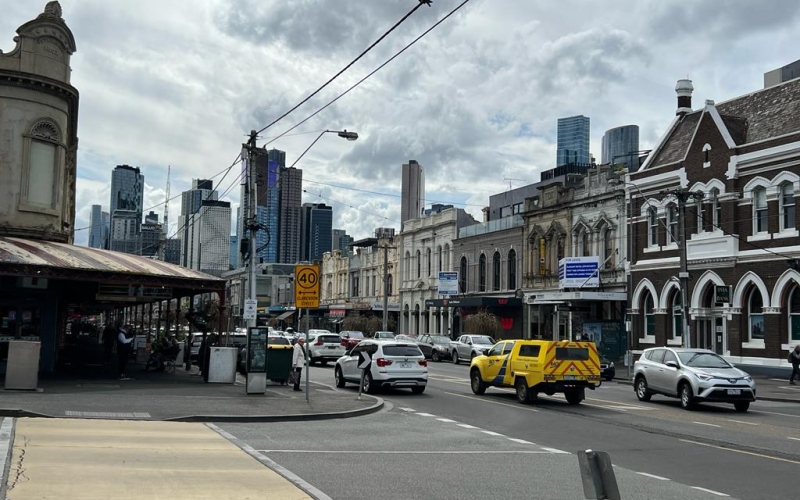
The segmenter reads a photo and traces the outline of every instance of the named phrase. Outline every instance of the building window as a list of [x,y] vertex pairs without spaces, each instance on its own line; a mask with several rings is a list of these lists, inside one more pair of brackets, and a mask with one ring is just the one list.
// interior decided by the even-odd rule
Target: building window
[[705,218],[703,212],[704,208],[702,200],[697,200],[695,206],[696,216],[696,229],[695,233],[700,233],[705,231]]
[[493,259],[493,276],[492,291],[500,291],[501,273],[501,258],[499,252],[495,252]]
[[59,164],[59,147],[61,139],[57,126],[49,121],[39,121],[31,127],[30,132],[25,138],[27,143],[28,151],[27,171],[24,183],[24,197],[26,202],[47,209],[55,209],[57,195],[56,184],[58,180]]
[[658,215],[656,207],[651,207],[648,211],[648,246],[652,247],[658,245]]
[[720,223],[721,225],[721,204],[719,199],[720,193],[719,189],[715,188],[710,191],[712,211],[712,231],[721,230]]
[[753,287],[750,296],[748,303],[749,335],[750,340],[759,340],[763,341],[765,337],[764,325],[763,304],[761,294],[757,288]]
[[710,162],[710,155],[711,147],[709,144],[705,144],[702,149],[703,155],[703,167],[706,168],[710,167],[711,163]]
[[789,342],[794,343],[800,341],[800,287],[796,286],[793,289],[789,298]]
[[575,256],[587,256],[591,255],[591,250],[589,234],[585,227],[581,227],[577,235],[576,240],[576,251]]
[[327,298],[332,298],[333,292],[332,282],[328,282],[327,287]]
[[411,273],[412,265],[412,261],[411,256],[409,252],[406,252],[405,257],[406,266],[405,267],[405,279],[411,279],[412,277],[412,271]]
[[678,220],[678,209],[676,204],[672,203],[667,206],[667,226],[668,230],[667,237],[667,244],[678,243],[678,227],[679,229]]
[[429,247],[427,250],[426,258],[427,257],[426,261],[427,263],[427,276],[430,277],[432,273],[432,251]]
[[359,295],[359,278],[357,275],[353,275],[352,278],[352,296],[354,297],[358,297]]
[[486,258],[485,254],[481,254],[479,261],[479,286],[478,291],[482,292],[486,291]]
[[467,278],[468,266],[466,257],[462,257],[460,262],[459,279],[459,292],[463,294],[467,292]]
[[603,257],[605,264],[605,269],[612,269],[615,265],[613,256],[614,252],[614,241],[615,233],[613,229],[607,226],[602,233],[603,235]]
[[764,233],[768,232],[768,208],[766,196],[766,189],[763,187],[758,187],[753,190],[753,234]]
[[672,308],[673,338],[678,339],[682,338],[683,327],[682,312],[682,303],[680,299],[680,293],[676,291],[673,295]]
[[390,273],[387,277],[387,295],[391,296],[393,293],[393,277]]
[[516,290],[516,253],[513,249],[508,252],[508,290]]
[[437,250],[438,256],[438,272],[442,272],[443,270],[443,261],[442,248],[440,245]]
[[644,313],[643,317],[644,321],[643,330],[646,336],[655,336],[655,325],[654,302],[653,296],[647,291],[644,301]]
[[421,259],[421,252],[417,249],[416,256],[416,264],[417,272],[416,277],[419,278],[421,277],[421,268],[422,264]]
[[781,225],[781,231],[786,230],[795,229],[796,225],[795,220],[796,211],[795,207],[794,188],[793,184],[790,182],[785,182],[780,185],[780,191],[781,195],[780,199]]

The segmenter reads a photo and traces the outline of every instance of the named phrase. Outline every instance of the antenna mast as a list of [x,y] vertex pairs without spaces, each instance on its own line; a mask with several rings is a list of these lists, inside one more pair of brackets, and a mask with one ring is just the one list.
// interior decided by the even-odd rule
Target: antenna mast
[[170,177],[171,167],[172,166],[168,165],[168,170],[166,188],[166,194],[164,207],[163,226],[162,231],[166,239],[169,230],[168,225],[168,214],[169,210],[168,205],[170,197]]

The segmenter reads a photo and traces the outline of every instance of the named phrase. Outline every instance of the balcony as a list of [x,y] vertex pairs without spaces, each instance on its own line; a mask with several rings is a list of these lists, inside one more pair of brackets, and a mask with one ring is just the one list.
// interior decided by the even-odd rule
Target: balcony
[[687,259],[690,261],[696,260],[719,259],[730,259],[738,257],[739,241],[734,236],[725,234],[720,231],[718,232],[702,233],[693,235],[687,242]]

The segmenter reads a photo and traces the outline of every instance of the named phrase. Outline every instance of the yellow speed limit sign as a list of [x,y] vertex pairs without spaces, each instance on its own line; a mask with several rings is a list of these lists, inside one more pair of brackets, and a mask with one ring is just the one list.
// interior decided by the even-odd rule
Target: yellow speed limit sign
[[295,274],[294,278],[295,284],[295,308],[311,308],[315,309],[319,307],[320,293],[319,267],[315,265],[297,265],[295,268]]

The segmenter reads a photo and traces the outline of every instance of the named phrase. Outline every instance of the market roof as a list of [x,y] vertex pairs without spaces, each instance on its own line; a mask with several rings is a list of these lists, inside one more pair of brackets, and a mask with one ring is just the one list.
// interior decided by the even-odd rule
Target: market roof
[[0,237],[0,274],[106,281],[136,281],[142,284],[153,283],[196,288],[218,289],[224,287],[225,281],[208,274],[144,257],[118,252],[54,242],[8,237]]

